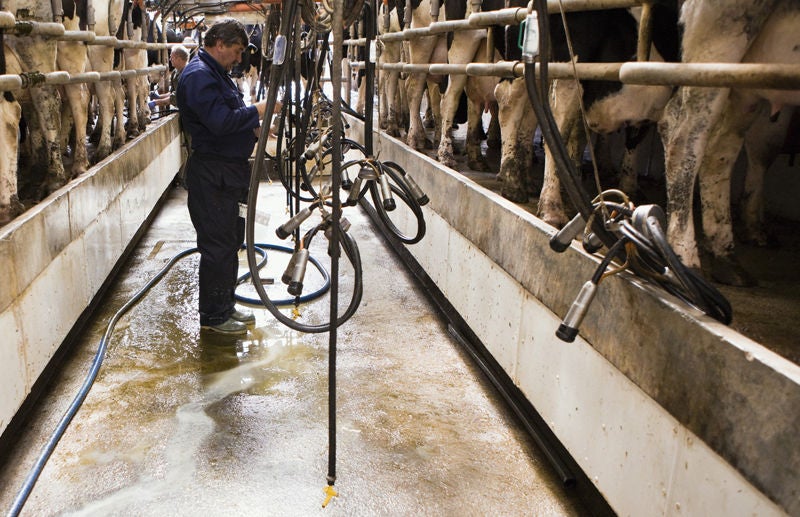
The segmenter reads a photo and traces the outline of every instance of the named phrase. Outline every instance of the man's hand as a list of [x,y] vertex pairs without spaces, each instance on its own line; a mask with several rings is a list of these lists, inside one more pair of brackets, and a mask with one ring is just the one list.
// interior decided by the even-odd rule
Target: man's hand
[[[257,107],[256,108],[259,116],[259,118],[263,118],[264,114],[265,114],[267,101],[261,101],[253,105]],[[282,108],[282,103],[277,100],[274,108],[273,113],[279,113]]]

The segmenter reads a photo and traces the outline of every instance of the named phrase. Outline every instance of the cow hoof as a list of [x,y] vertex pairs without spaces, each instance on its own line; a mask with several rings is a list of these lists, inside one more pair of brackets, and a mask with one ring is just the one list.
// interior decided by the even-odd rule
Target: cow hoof
[[42,185],[38,193],[38,197],[40,200],[43,199],[57,190],[64,186],[67,182],[65,178],[57,177],[45,181]]
[[452,153],[443,153],[438,155],[438,161],[443,165],[452,169],[457,169],[457,162]]
[[747,236],[742,237],[742,242],[748,245],[763,248],[767,248],[772,249],[780,247],[780,243],[774,234],[759,232],[757,233],[752,233]]
[[473,159],[468,160],[468,167],[474,171],[479,172],[488,172],[492,171],[490,167],[483,156]]
[[98,147],[92,157],[91,162],[93,165],[98,163],[111,154],[111,149],[107,147]]
[[558,229],[563,228],[566,224],[569,221],[563,211],[559,212],[557,211],[554,213],[550,211],[539,208],[537,216],[543,221],[548,224]]
[[25,211],[25,206],[14,196],[10,201],[8,205],[4,207],[0,208],[0,227],[8,223],[21,214]]
[[513,202],[520,203],[526,203],[528,200],[528,196],[524,190],[520,188],[508,186],[504,185],[501,189],[501,195],[505,198]]
[[714,280],[725,285],[740,287],[752,287],[758,284],[757,280],[740,265],[736,260],[729,257],[714,257],[711,261],[711,275]]

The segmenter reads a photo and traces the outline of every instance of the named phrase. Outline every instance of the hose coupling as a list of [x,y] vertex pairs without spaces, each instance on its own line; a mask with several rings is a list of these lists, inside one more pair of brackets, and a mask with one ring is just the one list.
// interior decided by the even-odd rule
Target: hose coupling
[[392,195],[391,189],[389,183],[388,178],[386,174],[382,174],[379,178],[380,189],[382,200],[383,206],[386,211],[393,211],[396,207],[396,203]]
[[573,303],[564,319],[556,331],[556,336],[563,341],[568,342],[573,342],[578,334],[578,329],[588,310],[597,290],[597,285],[590,280],[584,284],[577,298]]
[[285,239],[295,231],[312,213],[312,207],[306,207],[300,211],[285,223],[276,229],[276,234],[280,240]]
[[346,206],[355,206],[358,202],[360,195],[361,186],[363,181],[359,175],[352,183],[349,193],[345,203]]
[[309,252],[307,248],[299,249],[295,254],[294,261],[294,267],[288,287],[288,293],[294,296],[299,296],[302,294],[303,286],[303,281],[309,259]]
[[411,176],[410,174],[406,174],[404,178],[412,194],[417,201],[420,206],[424,206],[430,201],[428,197],[422,190],[419,186]]

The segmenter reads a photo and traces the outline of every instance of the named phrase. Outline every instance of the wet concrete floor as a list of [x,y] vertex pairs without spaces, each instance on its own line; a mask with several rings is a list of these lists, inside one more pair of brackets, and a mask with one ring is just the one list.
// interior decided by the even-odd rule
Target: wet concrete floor
[[[43,471],[23,511],[26,515],[586,515],[575,494],[562,487],[545,458],[449,334],[439,316],[357,207],[344,212],[362,254],[365,294],[356,315],[338,330],[336,495],[323,510],[328,471],[328,334],[302,334],[281,325],[264,308],[256,308],[257,326],[241,339],[200,333],[197,315],[196,253],[182,260],[116,326],[98,379]],[[167,201],[137,247],[92,321],[0,469],[0,507],[8,509],[42,447],[83,382],[108,322],[120,307],[178,252],[194,246],[194,234],[185,205],[185,190],[173,187]],[[269,226],[257,226],[256,241],[289,246],[276,239],[274,229],[286,219],[284,190],[278,185],[262,186],[258,209],[272,214]],[[288,297],[279,279],[289,255],[275,251],[260,276],[277,280],[268,290],[272,298]],[[328,319],[329,302],[327,296],[299,308],[298,319],[317,324]],[[348,305],[352,291],[352,269],[345,259],[341,263],[340,308]],[[318,236],[311,253],[329,270],[324,238]],[[321,275],[310,270],[304,295],[322,285]]]

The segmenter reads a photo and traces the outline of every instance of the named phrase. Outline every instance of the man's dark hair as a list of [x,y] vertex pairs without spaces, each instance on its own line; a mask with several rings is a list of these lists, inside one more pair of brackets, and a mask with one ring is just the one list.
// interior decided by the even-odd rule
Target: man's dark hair
[[231,45],[240,44],[246,48],[249,42],[246,30],[243,24],[239,21],[233,18],[224,18],[215,22],[206,33],[204,37],[204,45],[207,47],[214,47],[219,40],[226,45]]

